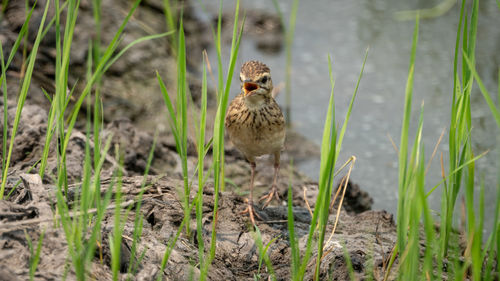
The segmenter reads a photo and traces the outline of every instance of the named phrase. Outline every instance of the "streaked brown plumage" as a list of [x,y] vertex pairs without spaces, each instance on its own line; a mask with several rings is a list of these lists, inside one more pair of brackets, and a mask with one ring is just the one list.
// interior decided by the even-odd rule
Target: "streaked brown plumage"
[[240,71],[241,89],[241,93],[230,103],[225,120],[225,126],[230,138],[233,143],[245,156],[251,165],[251,170],[250,193],[248,200],[248,206],[244,213],[248,212],[252,223],[255,224],[254,215],[258,215],[254,212],[253,205],[253,191],[255,172],[255,157],[267,154],[274,154],[275,161],[274,166],[274,175],[273,182],[270,193],[260,198],[265,201],[263,206],[266,207],[274,197],[279,198],[277,191],[277,180],[280,163],[280,153],[284,143],[285,137],[285,121],[282,112],[280,108],[272,96],[272,92],[273,86],[270,74],[270,69],[263,63],[256,61],[249,61],[244,63]]

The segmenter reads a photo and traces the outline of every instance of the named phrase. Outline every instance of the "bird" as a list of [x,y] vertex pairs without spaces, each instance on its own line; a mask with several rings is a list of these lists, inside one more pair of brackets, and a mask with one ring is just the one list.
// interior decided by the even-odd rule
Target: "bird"
[[273,198],[279,199],[277,184],[280,165],[280,155],[284,145],[286,133],[284,116],[279,106],[273,97],[272,93],[273,89],[273,83],[271,77],[270,68],[260,61],[250,60],[243,64],[240,71],[240,94],[235,97],[231,102],[228,108],[225,119],[225,127],[231,141],[237,149],[241,151],[250,164],[251,170],[250,189],[250,193],[247,199],[247,207],[241,214],[248,213],[251,221],[255,226],[255,217],[261,218],[255,211],[253,205],[253,193],[256,163],[256,157],[263,155],[274,154],[274,172],[273,181],[270,192],[266,195],[262,196],[258,201],[264,201],[263,208],[267,207]]

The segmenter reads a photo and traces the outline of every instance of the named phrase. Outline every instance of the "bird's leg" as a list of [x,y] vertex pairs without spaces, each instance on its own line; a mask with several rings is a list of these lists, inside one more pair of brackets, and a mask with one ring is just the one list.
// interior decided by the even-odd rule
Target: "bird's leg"
[[246,201],[247,201],[247,208],[241,213],[243,214],[248,213],[250,217],[252,224],[255,225],[255,220],[254,216],[255,216],[260,219],[262,218],[254,211],[253,204],[253,194],[254,182],[256,163],[254,162],[250,162],[251,168],[251,169],[250,192],[249,197]]
[[280,153],[279,151],[275,153],[274,154],[274,172],[273,183],[271,189],[271,191],[266,195],[263,196],[258,200],[261,201],[265,200],[263,206],[263,208],[267,207],[273,198],[275,198],[279,201],[280,199],[277,188],[277,181],[279,172],[280,164]]

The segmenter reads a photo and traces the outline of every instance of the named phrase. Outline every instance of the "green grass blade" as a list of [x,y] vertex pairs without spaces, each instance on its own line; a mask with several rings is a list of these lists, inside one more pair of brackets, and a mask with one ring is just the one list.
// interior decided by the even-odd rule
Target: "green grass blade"
[[[430,208],[428,203],[426,199],[425,190],[425,164],[424,153],[422,152],[420,156],[421,158],[419,162],[420,164],[417,169],[417,197],[423,213],[423,221],[425,234],[426,244],[423,260],[423,268],[422,273],[426,278],[433,275],[433,263],[434,251],[437,245],[438,245],[435,240],[435,233],[434,224]],[[421,149],[423,152],[423,143]]]
[[[168,30],[175,33],[176,31],[176,24],[178,20],[175,12],[170,2],[170,0],[163,0],[163,6],[164,10],[165,20],[166,21]],[[174,57],[178,56],[177,55],[178,45],[177,37],[176,36],[172,36],[169,41],[170,45],[170,49],[172,52]],[[178,5],[178,1],[174,0]]]
[[463,55],[464,59],[476,81],[483,96],[495,120],[497,124],[497,127],[500,127],[500,112],[493,101],[489,92],[484,85],[478,74],[472,61],[464,51]]
[[190,233],[190,224],[189,220],[190,216],[189,211],[189,205],[190,191],[188,179],[187,154],[187,98],[188,92],[186,72],[186,55],[184,31],[183,25],[182,14],[179,24],[177,61],[178,65],[177,74],[178,79],[177,90],[177,121],[181,123],[178,125],[181,143],[181,151],[178,151],[181,159],[182,165],[184,188],[184,216],[188,219],[186,223],[186,230],[188,237]]
[[280,20],[281,25],[285,31],[286,32],[287,27],[285,23],[283,14],[279,6],[279,4],[277,0],[272,0],[274,6]]
[[236,4],[235,16],[233,28],[233,33],[231,49],[231,55],[229,65],[229,67],[226,78],[226,82],[224,86],[224,93],[221,98],[221,102],[218,108],[216,118],[218,118],[218,122],[214,126],[214,130],[217,129],[217,142],[214,140],[217,145],[218,166],[214,167],[217,174],[216,182],[218,182],[217,188],[223,191],[225,190],[224,175],[224,164],[225,166],[224,157],[224,126],[225,112],[227,108],[229,93],[233,76],[238,53],[245,23],[245,15],[243,18],[240,29],[238,27],[239,5],[239,0],[238,0]]
[[109,68],[112,65],[126,52],[131,48],[138,44],[143,42],[160,38],[168,36],[176,32],[174,31],[170,31],[164,33],[156,34],[145,36],[135,40],[130,43],[117,54],[107,63],[102,72],[106,72]]
[[35,41],[32,48],[31,54],[32,54],[28,62],[28,64],[18,100],[17,108],[15,117],[12,129],[10,142],[6,160],[3,169],[2,177],[2,181],[0,187],[0,200],[3,200],[6,183],[7,174],[10,163],[11,158],[14,144],[14,140],[16,135],[20,120],[22,111],[29,89],[31,82],[31,78],[33,73],[34,65],[36,59],[36,55],[41,41],[41,34],[46,18],[50,2],[51,1],[47,1]]
[[167,118],[168,121],[172,130],[173,135],[174,133],[174,138],[176,141],[176,143],[181,141],[180,140],[178,133],[179,130],[177,126],[177,120],[176,113],[173,107],[172,103],[165,85],[161,77],[157,71],[156,73],[157,77],[164,100],[165,104],[166,104],[168,113]]
[[[96,241],[101,232],[101,223],[104,218],[105,212],[106,214],[106,209],[110,202],[114,185],[114,175],[113,175],[111,184],[107,191],[105,192],[104,199],[100,200],[100,204],[96,206],[97,212],[93,219],[94,219],[94,224],[92,228],[90,237],[88,241],[89,241],[85,255],[84,260],[89,261],[94,257],[94,253],[96,245],[95,241]],[[108,152],[111,145],[112,135],[107,138],[101,155],[106,155]],[[101,157],[97,170],[100,171],[102,166],[104,162],[105,157]],[[95,196],[101,196],[100,194]]]
[[40,257],[45,231],[42,231],[40,234],[39,241],[38,239],[36,251],[34,248],[33,250],[33,244],[31,238],[25,229],[25,235],[28,246],[30,252],[29,265],[29,277],[30,281],[34,280],[36,270],[40,260]]
[[331,134],[331,130],[332,124],[335,124],[335,106],[334,91],[335,81],[332,73],[331,58],[328,54],[328,61],[329,73],[331,85],[331,90],[329,104],[324,124],[321,151],[321,156],[322,154],[320,165],[320,175],[318,176],[324,175],[326,171],[327,159],[324,155],[328,155]]
[[[160,270],[158,274],[157,280],[159,281],[163,280],[162,275],[163,277],[163,272],[165,269],[170,256],[175,245],[181,233],[185,226],[186,222],[186,217],[184,217],[177,231],[175,236],[170,240],[166,249],[160,266]],[[191,211],[194,206],[194,204],[191,204],[190,209]]]
[[342,247],[345,263],[346,261],[347,272],[348,270],[349,279],[353,281],[357,280],[355,276],[353,267],[350,255],[345,245],[342,245]]
[[417,44],[418,43],[419,19],[417,15],[413,34],[412,47],[410,59],[409,72],[405,92],[405,99],[403,120],[402,123],[401,136],[399,148],[399,172],[398,195],[397,227],[398,245],[401,252],[404,252],[406,241],[407,221],[408,215],[404,205],[406,198],[408,179],[408,138],[410,122],[412,102],[413,86],[414,68]]
[[289,184],[288,193],[288,206],[287,204],[288,218],[287,222],[291,251],[292,259],[292,263],[291,267],[292,275],[293,280],[299,280],[299,274],[300,259],[297,239],[296,238],[294,224],[293,208],[292,191],[291,184]]
[[1,87],[3,94],[3,114],[2,147],[2,155],[0,172],[2,172],[2,181],[3,179],[3,170],[5,166],[6,157],[7,151],[7,145],[8,123],[8,118],[7,95],[8,97],[7,91],[6,70],[3,51],[2,44],[0,44],[0,57],[2,70],[0,87]]
[[[359,74],[358,79],[356,83],[355,89],[350,101],[346,115],[344,122],[341,128],[337,142],[337,144],[336,148],[337,152],[337,154],[336,152],[337,157],[340,152],[343,139],[347,126],[350,116],[354,103],[358,90],[359,86],[364,70],[365,65],[367,58],[369,49],[367,48],[365,52],[365,54],[362,65],[361,70]],[[335,161],[336,163],[336,158]]]
[[131,249],[131,256],[129,265],[128,272],[134,275],[138,269],[140,265],[140,260],[138,263],[136,260],[136,254],[138,242],[142,234],[143,226],[143,217],[141,213],[141,209],[143,197],[143,195],[146,190],[146,186],[147,178],[154,156],[154,154],[158,137],[158,131],[156,131],[154,136],[152,145],[148,156],[147,161],[139,194],[136,196],[136,200],[134,224],[133,239]]
[[119,160],[119,167],[117,168],[118,174],[117,179],[117,183],[115,191],[115,196],[114,201],[115,205],[114,216],[114,224],[112,233],[109,234],[109,242],[111,254],[111,268],[113,280],[118,280],[120,268],[120,252],[122,237],[123,230],[122,215],[122,210],[121,206],[122,200],[122,195],[121,191],[122,185],[122,168],[123,158],[118,156],[119,155],[118,148],[116,148],[116,153]]
[[70,139],[71,133],[75,125],[77,116],[83,102],[86,96],[91,90],[93,86],[98,79],[102,74],[102,72],[108,61],[110,60],[113,53],[117,48],[119,39],[126,25],[130,19],[132,15],[137,8],[141,1],[142,0],[136,0],[126,16],[112,40],[103,54],[101,60],[95,70],[91,78],[87,83],[75,105],[72,112],[70,116],[71,116],[66,132],[62,148],[63,153],[62,158],[64,159],[67,147]]
[[201,98],[200,116],[198,138],[197,140],[198,144],[198,187],[196,207],[197,235],[199,258],[199,262],[201,271],[200,274],[200,280],[205,280],[209,265],[205,266],[204,252],[205,247],[203,237],[203,225],[202,221],[203,215],[203,198],[204,176],[205,141],[206,116],[207,110],[207,75],[205,62],[203,62],[203,66]]
[[[227,108],[228,98],[231,83],[241,40],[244,23],[244,19],[239,30],[238,28],[239,0],[236,3],[234,24],[233,25],[233,36],[229,66],[224,92],[221,91],[218,97],[218,103],[213,132],[213,145],[214,187],[214,200],[213,217],[217,218],[218,212],[219,191],[224,189],[224,125],[225,113]],[[215,256],[216,238],[216,228],[217,222],[215,218],[212,224],[212,230],[209,259],[206,263],[211,263]],[[216,40],[219,49],[221,40],[219,26]],[[219,74],[222,75],[222,66],[219,62]],[[219,81],[223,78],[219,77]]]
[[[8,69],[8,68],[14,57],[21,43],[21,42],[28,31],[30,20],[33,12],[36,6],[37,5],[33,5],[30,10],[26,15],[26,18],[23,24],[13,45],[6,64],[4,69]],[[43,38],[43,37],[44,36],[40,37]]]
[[275,272],[268,254],[267,255],[267,250],[269,246],[272,242],[278,238],[279,237],[276,237],[268,243],[266,247],[263,245],[261,232],[257,226],[255,226],[255,231],[253,234],[254,240],[258,250],[259,254],[259,267],[258,273],[260,273],[260,269],[261,267],[262,261],[265,263],[269,273],[269,277],[268,279],[275,281],[277,280]]
[[291,127],[291,83],[292,61],[292,46],[294,38],[296,22],[297,13],[299,4],[299,0],[294,0],[292,4],[290,15],[289,24],[285,31],[285,55],[286,59],[285,74],[285,110],[286,122],[287,126]]
[[[335,112],[334,89],[334,82],[332,74],[330,56],[328,56],[329,71],[331,82],[331,93],[327,113],[325,119],[322,142],[321,151],[319,186],[320,191],[317,198],[316,204],[317,206],[314,210],[312,219],[306,244],[306,249],[301,262],[298,275],[299,280],[303,279],[312,251],[312,239],[319,219],[324,225],[324,211],[328,212],[328,206],[325,211],[325,207],[329,203],[325,203],[329,198],[330,195],[326,189],[328,185],[328,181],[332,181],[332,171],[335,149],[335,141],[336,133],[334,125],[335,123]],[[318,251],[322,251],[322,240],[325,236],[321,235],[322,239],[318,244]],[[316,265],[318,268],[321,252],[318,255],[318,261]],[[332,140],[334,145],[332,147]]]

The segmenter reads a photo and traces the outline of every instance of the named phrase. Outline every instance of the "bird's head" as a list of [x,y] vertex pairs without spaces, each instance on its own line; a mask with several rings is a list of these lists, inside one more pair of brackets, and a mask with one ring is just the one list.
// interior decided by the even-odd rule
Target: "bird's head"
[[271,97],[273,86],[270,73],[270,69],[264,64],[258,61],[253,60],[245,62],[241,68],[240,75],[241,89],[246,101],[255,105],[264,103],[266,101]]

